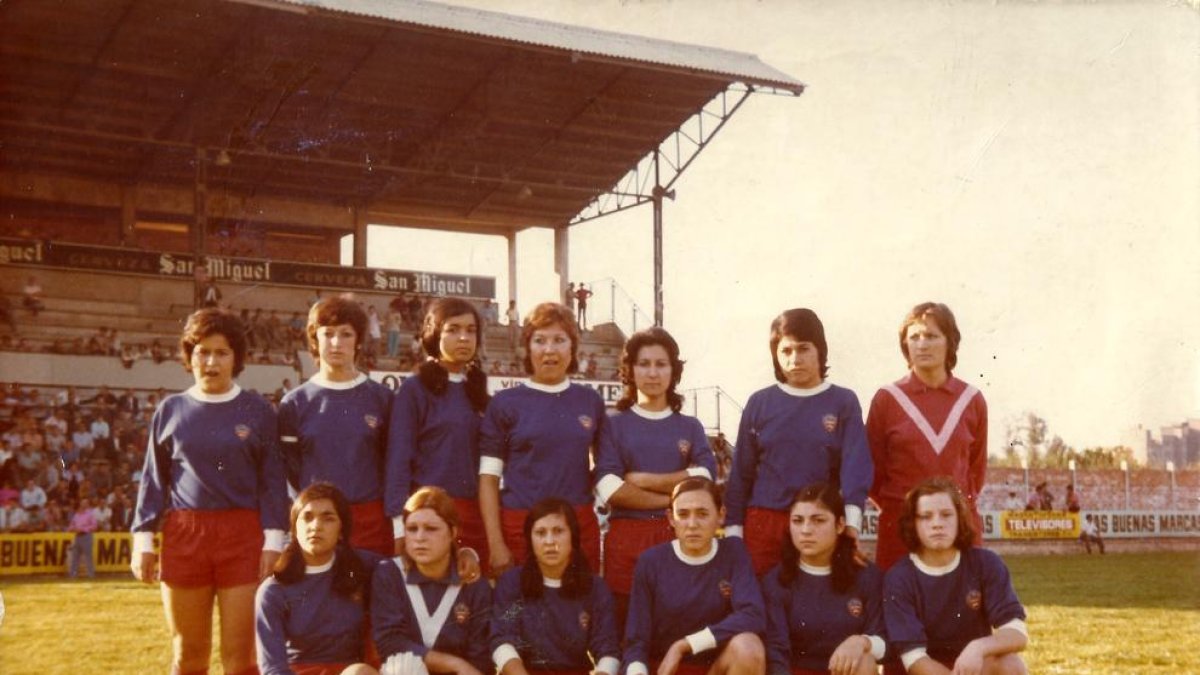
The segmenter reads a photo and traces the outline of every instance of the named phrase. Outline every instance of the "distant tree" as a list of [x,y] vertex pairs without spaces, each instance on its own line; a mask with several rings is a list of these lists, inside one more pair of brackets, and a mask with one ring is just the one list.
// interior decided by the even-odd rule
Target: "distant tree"
[[1012,466],[1019,466],[1022,458],[1027,459],[1030,468],[1037,468],[1042,466],[1042,458],[1046,449],[1046,440],[1048,436],[1048,425],[1045,419],[1031,411],[1026,411],[1007,423],[1006,427],[1006,439],[1005,460],[1014,460]]

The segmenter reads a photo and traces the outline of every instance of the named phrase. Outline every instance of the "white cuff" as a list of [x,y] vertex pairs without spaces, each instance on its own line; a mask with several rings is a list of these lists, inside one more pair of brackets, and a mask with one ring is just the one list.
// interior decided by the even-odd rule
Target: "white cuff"
[[713,481],[712,475],[706,467],[690,467],[685,471],[689,477],[703,477]]
[[498,458],[489,456],[481,456],[479,472],[480,475],[490,475],[498,477],[503,477],[504,461]]
[[863,512],[860,507],[852,505],[845,505],[845,526],[853,528],[861,534],[862,530]]
[[882,660],[886,651],[886,643],[880,636],[872,635],[866,635],[870,643],[870,655],[878,662]]
[[133,532],[133,544],[132,557],[136,559],[142,553],[154,553],[154,532],[146,531]]
[[1024,620],[1018,618],[1010,621],[996,628],[996,630],[1007,629],[1011,629],[1020,633],[1028,639],[1028,631],[1026,623]]
[[901,655],[901,661],[906,671],[911,669],[914,664],[921,659],[927,657],[927,653],[926,648],[921,647],[910,650]]
[[280,435],[280,441],[284,443],[297,443],[299,439],[297,436],[289,435]]
[[637,661],[630,663],[626,670],[626,675],[649,675],[647,666],[644,662]]
[[743,525],[725,525],[724,532],[725,537],[734,537],[743,538]]
[[617,675],[620,667],[620,662],[617,658],[609,656],[601,658],[597,664],[596,670],[607,674],[608,675]]
[[709,627],[685,637],[685,639],[691,647],[692,654],[698,654],[716,647],[717,643],[715,636]]
[[263,551],[283,552],[285,543],[285,532],[280,529],[263,529],[264,537]]
[[512,659],[516,659],[520,660],[520,656],[515,647],[508,643],[504,643],[497,647],[492,653],[492,658],[497,668],[502,670],[505,664]]
[[607,504],[612,496],[618,490],[624,485],[624,480],[613,474],[605,474],[597,483],[595,489],[596,494],[603,503]]
[[405,532],[404,515],[393,516],[392,520],[393,538],[397,539],[405,537]]

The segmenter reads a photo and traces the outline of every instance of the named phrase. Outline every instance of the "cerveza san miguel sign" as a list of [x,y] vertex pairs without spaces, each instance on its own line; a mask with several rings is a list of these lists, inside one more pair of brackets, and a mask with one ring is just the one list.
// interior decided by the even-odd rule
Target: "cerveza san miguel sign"
[[[204,261],[209,277],[219,282],[254,283],[340,290],[391,293],[407,292],[428,295],[491,299],[495,297],[495,278],[444,274],[418,271],[359,268],[216,256],[207,256]],[[66,243],[57,243],[0,237],[0,264],[96,271],[190,280],[195,275],[196,257],[189,254],[147,251]]]

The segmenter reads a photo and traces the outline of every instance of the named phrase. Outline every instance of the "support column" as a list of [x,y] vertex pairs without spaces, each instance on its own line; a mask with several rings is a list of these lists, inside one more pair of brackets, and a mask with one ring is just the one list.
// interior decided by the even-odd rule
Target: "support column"
[[661,327],[664,321],[663,262],[663,197],[674,200],[675,190],[665,190],[661,184],[659,168],[659,153],[657,149],[654,156],[655,186],[652,190],[653,224],[654,318],[655,326]]
[[355,206],[353,209],[354,227],[353,242],[353,259],[352,263],[354,267],[366,267],[367,263],[367,245],[368,211],[364,206]]
[[194,266],[193,281],[194,302],[193,307],[199,309],[202,303],[203,289],[208,280],[206,261],[206,243],[208,219],[207,210],[207,169],[208,161],[206,151],[198,146],[195,159],[194,213],[190,232]]
[[511,232],[506,235],[508,259],[508,296],[511,301],[517,301],[517,245],[516,232]]
[[567,226],[563,226],[554,230],[554,270],[559,276],[559,284],[556,302],[562,303],[569,279],[569,231]]

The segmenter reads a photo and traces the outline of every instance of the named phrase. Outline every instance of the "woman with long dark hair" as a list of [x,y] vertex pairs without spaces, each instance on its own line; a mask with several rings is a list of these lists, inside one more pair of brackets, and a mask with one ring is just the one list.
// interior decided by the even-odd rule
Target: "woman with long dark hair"
[[[438,298],[431,303],[421,325],[420,338],[424,350],[429,356],[401,386],[392,407],[385,493],[387,513],[392,517],[398,540],[404,532],[401,513],[410,494],[420,485],[439,485],[454,499],[460,520],[459,535],[463,545],[474,549],[487,560],[487,539],[479,509],[478,494],[479,453],[479,426],[490,399],[487,389],[487,378],[478,361],[483,341],[482,320],[473,304],[459,298]],[[397,540],[397,554],[403,544]]]
[[387,387],[368,378],[358,367],[367,337],[368,315],[356,301],[332,296],[310,307],[306,329],[309,351],[317,361],[318,371],[306,382],[288,392],[279,405],[280,435],[292,488],[297,492],[318,481],[327,481],[337,486],[351,503],[355,524],[353,546],[390,556],[394,549],[392,526],[384,516],[384,467],[392,393]]
[[421,672],[422,667],[430,672],[478,675],[493,670],[488,645],[491,608],[491,590],[487,583],[463,583],[453,562],[457,559],[458,516],[454,500],[440,487],[425,486],[415,491],[409,498],[402,513],[405,526],[403,555],[379,563],[373,576],[371,610],[372,631],[382,663],[382,674]]
[[900,536],[911,553],[887,571],[884,582],[884,612],[888,638],[908,672],[920,675],[959,673],[1007,674],[1028,672],[1018,653],[1027,647],[1026,613],[1013,588],[1009,571],[999,556],[989,550],[976,546],[970,507],[954,481],[942,476],[922,481],[905,496],[899,521]]
[[535,307],[526,318],[521,334],[526,348],[525,367],[531,379],[523,385],[498,392],[489,406],[480,431],[479,501],[487,536],[492,575],[501,573],[515,564],[521,564],[527,554],[521,533],[527,511],[542,498],[556,496],[564,498],[575,508],[581,531],[580,547],[595,569],[599,564],[599,526],[593,507],[592,457],[606,416],[603,400],[593,388],[570,382],[568,375],[578,370],[579,330],[569,309],[556,303],[543,303]]
[[839,486],[846,501],[846,535],[857,539],[872,472],[871,457],[865,434],[861,408],[854,391],[828,383],[828,351],[823,324],[811,309],[789,309],[771,322],[769,346],[777,383],[752,394],[742,414],[731,473],[726,484],[729,518],[726,536],[743,536],[757,573],[762,574],[779,562],[781,536],[787,527],[789,505],[796,491],[814,482],[830,481]]
[[910,371],[904,378],[881,388],[871,401],[866,427],[875,469],[871,497],[881,507],[875,561],[884,571],[907,553],[900,534],[899,521],[905,495],[922,480],[936,476],[950,476],[968,501],[974,533],[983,532],[976,502],[986,482],[988,409],[981,391],[952,375],[962,334],[949,307],[941,303],[925,302],[914,307],[906,316],[899,329],[899,345]]
[[817,483],[800,490],[795,496],[789,511],[789,525],[783,544],[780,565],[767,573],[762,582],[767,615],[766,643],[769,673],[790,672],[794,675],[866,675],[874,673],[885,652],[882,607],[882,574],[872,565],[861,566],[856,559],[857,541],[845,534],[845,507],[839,489],[827,483]]
[[381,557],[369,551],[351,548],[352,510],[349,502],[337,487],[326,481],[310,485],[297,496],[291,508],[291,537],[271,576],[259,587],[256,600],[256,630],[259,671],[263,675],[369,675],[378,672],[365,663],[366,622],[370,592],[369,575]]
[[649,548],[637,561],[625,633],[625,675],[675,675],[761,675],[765,668],[765,651],[760,636],[765,629],[763,599],[743,542],[735,538],[717,539],[716,533],[725,515],[719,488],[705,477],[689,477],[679,483],[671,493],[669,519],[676,535],[675,540]]
[[[282,548],[287,516],[286,481],[278,447],[278,425],[275,412],[263,397],[240,388],[234,379],[244,367],[247,352],[244,326],[235,314],[216,309],[202,309],[190,315],[179,340],[182,360],[195,379],[194,387],[164,399],[153,416],[134,520],[132,566],[135,577],[147,584],[159,579],[174,650],[173,671],[185,674],[207,672],[210,663],[214,602],[220,609],[220,659],[227,674],[256,672],[254,648],[255,587],[271,572]],[[154,552],[154,532],[162,531],[161,562]]]
[[675,391],[681,379],[684,365],[677,342],[666,330],[654,327],[632,335],[623,347],[619,372],[626,390],[616,406],[620,412],[608,418],[601,435],[596,468],[598,497],[612,508],[605,538],[605,578],[616,598],[619,623],[623,623],[631,590],[634,566],[639,555],[650,546],[670,541],[674,535],[666,516],[671,490],[682,480],[690,476],[716,477],[715,459],[702,425],[696,418],[681,414],[683,397]]
[[614,621],[612,596],[602,579],[593,576],[589,564],[579,547],[580,531],[574,508],[563,499],[549,498],[536,503],[525,518],[524,531],[527,548],[532,553],[521,567],[510,570],[501,577],[495,590],[491,645],[495,663],[504,675],[526,675],[530,673],[550,671],[558,675],[584,675],[595,672],[617,675],[620,656],[619,635]]

